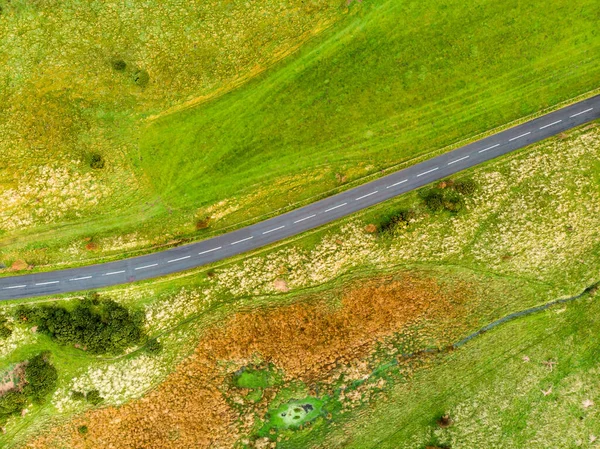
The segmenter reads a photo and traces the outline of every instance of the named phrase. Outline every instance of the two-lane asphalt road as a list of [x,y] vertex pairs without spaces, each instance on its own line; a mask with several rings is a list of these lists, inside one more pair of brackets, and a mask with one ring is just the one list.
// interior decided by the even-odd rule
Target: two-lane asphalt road
[[157,277],[201,266],[261,247],[317,227],[448,176],[481,163],[511,152],[590,121],[600,118],[600,95],[598,95],[451,151],[360,186],[281,215],[211,239],[147,255],[118,261],[72,269],[0,278],[0,300],[39,296],[99,288]]

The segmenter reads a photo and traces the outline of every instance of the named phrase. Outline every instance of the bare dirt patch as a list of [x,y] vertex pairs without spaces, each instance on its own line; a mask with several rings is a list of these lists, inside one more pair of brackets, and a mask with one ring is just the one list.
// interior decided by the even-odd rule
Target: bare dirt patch
[[[302,380],[308,384],[329,379],[338,368],[350,365],[366,366],[365,360],[387,337],[420,320],[451,316],[461,311],[461,304],[470,299],[468,284],[457,282],[450,290],[443,288],[432,278],[404,274],[357,283],[337,292],[337,299],[316,295],[288,306],[235,314],[220,326],[207,329],[194,352],[156,389],[140,400],[133,401],[119,408],[111,407],[90,412],[28,444],[29,448],[51,448],[58,444],[72,448],[173,448],[232,447],[236,439],[253,425],[254,414],[234,406],[225,399],[222,389],[231,370],[244,366],[259,357],[282,370],[287,380]],[[89,431],[84,438],[76,431],[80,425],[86,425]]]

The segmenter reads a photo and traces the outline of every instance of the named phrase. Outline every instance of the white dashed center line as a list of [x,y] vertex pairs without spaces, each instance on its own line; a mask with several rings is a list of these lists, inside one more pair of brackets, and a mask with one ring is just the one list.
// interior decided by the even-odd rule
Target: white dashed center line
[[3,287],[6,289],[10,289],[23,288],[27,286],[25,285],[14,285],[16,286]]
[[461,158],[455,160],[448,163],[448,165],[452,165],[453,164],[461,161],[466,159],[470,157],[468,154],[467,156],[465,156]]
[[375,194],[379,192],[377,191],[373,191],[373,192],[366,194],[355,199],[357,201],[367,197]]
[[408,181],[407,179],[400,181],[386,187],[387,188],[395,187],[395,186],[399,185]]
[[434,171],[438,170],[439,167],[436,167],[432,169],[422,173],[418,174],[417,173],[417,177],[419,177],[425,175]]
[[315,214],[308,216],[298,220],[294,221],[294,223],[298,223],[314,217],[317,215]]
[[532,133],[531,132],[527,132],[527,133],[522,134],[518,136],[514,137],[510,139],[509,138],[509,142],[512,141],[513,141],[528,135]]
[[554,125],[562,122],[562,120],[557,120],[557,121],[550,123],[539,128],[540,130]]
[[37,283],[34,285],[46,285],[59,283],[61,281],[50,281],[46,282]]
[[74,278],[70,279],[70,281],[76,281],[88,279],[92,278],[92,276],[86,276],[82,277]]
[[592,108],[594,107],[590,108],[589,108],[583,111],[577,113],[570,116],[570,118],[576,117],[577,116],[588,112],[594,109]]
[[158,263],[156,263],[154,264],[147,265],[140,267],[136,267],[135,270],[139,270],[153,267],[158,265]]
[[486,151],[490,150],[499,146],[501,145],[499,144],[495,144],[495,145],[485,148],[481,150],[479,150],[479,153],[482,153]]
[[271,229],[262,233],[263,235],[266,234],[279,230],[285,228],[285,226],[279,226],[279,227]]
[[233,245],[249,240],[253,238],[253,236],[250,236],[250,237],[240,240],[236,241],[231,243],[231,245]]
[[120,271],[108,272],[104,274],[106,276],[118,274],[126,272],[124,271],[126,270],[122,270]]
[[219,247],[218,247],[203,251],[197,254],[199,254],[200,255],[216,251],[222,248],[221,246]]
[[343,204],[338,205],[331,208],[325,210],[324,212],[328,212],[333,210],[344,206],[348,204],[347,203],[343,203]]
[[187,259],[191,257],[191,256],[187,255],[189,256],[185,256],[178,258],[166,261],[168,262],[166,263],[171,263]]

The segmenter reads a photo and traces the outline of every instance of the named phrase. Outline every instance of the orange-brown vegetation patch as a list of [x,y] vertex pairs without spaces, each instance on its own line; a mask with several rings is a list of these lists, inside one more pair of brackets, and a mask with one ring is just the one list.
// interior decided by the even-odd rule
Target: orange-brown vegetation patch
[[98,249],[98,245],[97,244],[93,242],[90,242],[86,244],[85,249],[89,251],[93,251]]
[[28,268],[28,263],[23,260],[17,260],[12,263],[11,268],[12,270],[17,271],[23,270]]
[[[381,278],[353,285],[341,291],[337,298],[314,295],[306,300],[285,306],[237,313],[220,325],[206,330],[194,352],[156,389],[140,400],[133,401],[119,408],[110,407],[89,412],[29,444],[30,448],[68,447],[73,448],[141,448],[150,449],[222,447],[232,447],[235,440],[251,427],[255,416],[250,410],[231,406],[224,397],[227,389],[226,378],[235,370],[259,358],[273,364],[284,372],[287,380],[302,380],[307,383],[332,379],[338,371],[352,365],[359,367],[368,365],[365,361],[379,343],[407,326],[423,320],[442,318],[461,312],[462,308],[473,297],[468,284],[459,282],[443,289],[434,279],[407,274]],[[261,417],[268,406],[266,399],[261,404],[248,406]],[[84,437],[78,433],[77,427],[85,424],[90,430]]]
[[377,230],[377,226],[374,224],[369,224],[365,226],[364,230],[368,233],[375,233]]

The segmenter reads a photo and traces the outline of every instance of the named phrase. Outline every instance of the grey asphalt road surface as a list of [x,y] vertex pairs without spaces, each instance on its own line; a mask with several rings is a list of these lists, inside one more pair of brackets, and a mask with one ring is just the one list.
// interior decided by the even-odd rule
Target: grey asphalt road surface
[[158,277],[204,265],[259,248],[317,227],[479,164],[514,151],[600,117],[600,94],[558,110],[383,177],[292,211],[238,230],[203,241],[147,255],[106,263],[70,269],[0,278],[0,300],[50,295],[105,287]]

